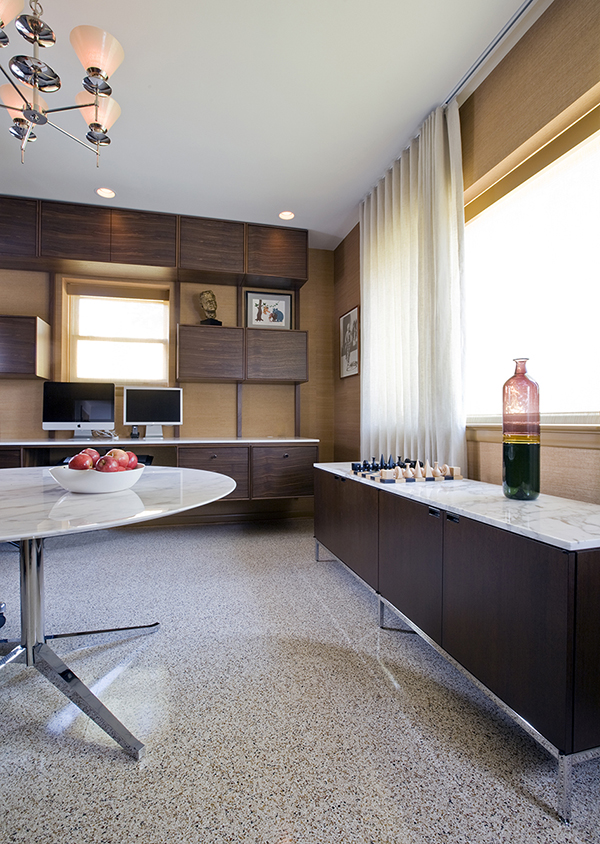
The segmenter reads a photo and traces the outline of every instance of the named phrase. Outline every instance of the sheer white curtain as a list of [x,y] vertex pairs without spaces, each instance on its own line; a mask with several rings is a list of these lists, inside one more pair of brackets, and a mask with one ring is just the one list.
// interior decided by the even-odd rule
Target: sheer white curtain
[[449,106],[436,109],[422,125],[419,135],[361,204],[361,456],[398,455],[414,459],[445,462],[466,469],[466,452],[463,374],[463,255],[464,223],[462,165],[458,106],[454,100]]

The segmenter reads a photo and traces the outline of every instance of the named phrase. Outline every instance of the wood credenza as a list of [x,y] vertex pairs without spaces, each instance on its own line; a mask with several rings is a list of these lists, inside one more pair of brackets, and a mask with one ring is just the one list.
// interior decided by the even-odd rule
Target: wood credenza
[[315,539],[356,573],[380,596],[380,613],[386,605],[401,615],[419,634],[466,673],[560,761],[558,815],[568,819],[570,811],[569,771],[572,763],[600,755],[600,506],[544,495],[532,502],[508,501],[499,486],[464,480],[388,485],[351,473],[349,464],[321,464],[315,471]]

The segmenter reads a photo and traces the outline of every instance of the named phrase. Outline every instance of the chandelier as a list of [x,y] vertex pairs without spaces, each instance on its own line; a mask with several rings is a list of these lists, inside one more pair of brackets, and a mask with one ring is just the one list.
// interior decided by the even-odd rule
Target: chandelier
[[[25,0],[0,0],[0,49],[10,42],[3,28],[14,19],[17,32],[33,46],[33,56],[17,55],[10,59],[9,68],[14,78],[23,84],[18,85],[0,64],[0,70],[9,82],[0,87],[0,108],[6,109],[12,119],[11,134],[20,141],[22,164],[27,143],[36,140],[35,127],[49,125],[96,154],[97,167],[99,163],[100,147],[111,143],[107,133],[122,111],[112,96],[112,89],[107,81],[123,61],[124,51],[119,42],[108,33],[96,27],[85,25],[75,27],[70,34],[70,41],[86,72],[83,82],[83,91],[76,95],[74,105],[50,109],[41,94],[49,94],[60,90],[61,80],[57,73],[39,57],[40,49],[53,46],[56,40],[54,32],[41,18],[43,10],[39,0],[29,0],[30,14],[22,14]],[[87,125],[86,143],[52,122],[49,115],[70,110],[79,110]]]

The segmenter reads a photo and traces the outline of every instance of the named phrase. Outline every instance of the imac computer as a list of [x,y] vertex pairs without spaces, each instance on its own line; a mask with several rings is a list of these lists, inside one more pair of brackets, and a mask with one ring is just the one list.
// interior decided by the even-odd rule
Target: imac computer
[[165,388],[153,387],[125,387],[123,401],[123,419],[124,425],[134,427],[145,426],[146,430],[144,439],[162,439],[163,435],[162,426],[179,426],[183,424],[182,407],[183,403],[182,394],[182,388],[170,387]]
[[46,431],[73,431],[73,439],[90,438],[94,430],[114,430],[115,422],[115,387],[114,383],[57,382],[45,381],[43,387],[42,429]]

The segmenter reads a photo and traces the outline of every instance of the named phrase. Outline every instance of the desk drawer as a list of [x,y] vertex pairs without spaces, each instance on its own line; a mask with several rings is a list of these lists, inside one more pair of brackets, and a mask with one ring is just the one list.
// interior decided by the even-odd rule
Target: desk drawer
[[4,448],[0,450],[0,469],[5,468],[19,468],[21,465],[21,452],[19,448]]
[[314,490],[313,465],[318,459],[318,446],[276,446],[260,447],[254,446],[252,450],[252,499],[312,496]]
[[178,447],[178,463],[179,467],[198,469],[217,472],[228,476],[234,479],[237,485],[235,490],[223,499],[247,499],[249,495],[249,451],[248,447]]

